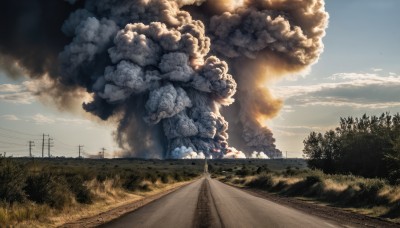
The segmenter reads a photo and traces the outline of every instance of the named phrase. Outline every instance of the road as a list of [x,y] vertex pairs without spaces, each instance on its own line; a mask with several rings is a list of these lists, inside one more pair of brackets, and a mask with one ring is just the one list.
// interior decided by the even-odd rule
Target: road
[[274,227],[305,227],[309,228],[316,227],[341,227],[332,222],[302,212],[252,195],[241,190],[212,179],[208,175],[182,188],[131,213],[129,213],[107,224],[102,225],[103,228],[134,227],[160,227],[164,228],[197,227],[224,227],[229,228]]

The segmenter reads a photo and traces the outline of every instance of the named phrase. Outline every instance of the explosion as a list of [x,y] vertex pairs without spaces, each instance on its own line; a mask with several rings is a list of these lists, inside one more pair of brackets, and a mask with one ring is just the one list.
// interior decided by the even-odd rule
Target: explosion
[[[7,2],[1,3],[0,17],[4,35],[0,36],[0,67],[14,78],[20,71],[35,80],[52,81],[49,89],[36,94],[42,97],[51,97],[55,104],[64,109],[90,93],[92,101],[83,103],[83,109],[104,120],[117,120],[118,126],[114,136],[127,156],[170,158],[176,158],[179,155],[217,158],[243,156],[241,151],[249,152],[248,156],[265,157],[281,157],[281,152],[275,148],[272,132],[264,125],[264,120],[274,117],[282,107],[282,101],[275,99],[268,90],[267,85],[272,78],[306,69],[317,61],[323,49],[322,39],[325,34],[328,19],[323,0],[83,0],[26,0],[21,3]],[[251,155],[254,150],[262,152]]]

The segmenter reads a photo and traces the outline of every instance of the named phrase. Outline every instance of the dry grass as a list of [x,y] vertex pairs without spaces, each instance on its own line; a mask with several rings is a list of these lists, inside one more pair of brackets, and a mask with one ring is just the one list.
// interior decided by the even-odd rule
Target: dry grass
[[107,180],[103,182],[99,182],[96,180],[92,180],[87,183],[95,197],[95,201],[91,204],[81,204],[74,202],[69,206],[60,210],[56,210],[44,205],[31,204],[15,205],[11,208],[7,209],[0,207],[0,224],[12,225],[14,227],[57,227],[68,222],[75,221],[80,219],[94,216],[120,206],[133,203],[146,197],[158,194],[183,185],[189,182],[179,182],[167,184],[163,184],[160,180],[153,184],[148,181],[143,181],[142,185],[150,185],[150,191],[140,192],[142,191],[129,192],[121,188],[115,188],[114,185],[113,180]]
[[29,201],[25,203],[15,204],[12,205],[8,204],[0,205],[0,227],[4,226],[21,227],[57,227],[65,223],[78,220],[84,218],[94,216],[120,206],[133,203],[146,197],[152,196],[188,183],[188,181],[176,182],[171,179],[165,184],[159,179],[153,182],[146,180],[142,180],[139,184],[140,188],[134,191],[128,191],[121,187],[118,177],[113,179],[107,179],[103,181],[99,181],[95,179],[88,181],[85,184],[93,195],[93,202],[90,204],[81,204],[71,197],[71,203],[67,206],[59,210],[52,208],[45,204],[37,204]]
[[314,201],[345,208],[348,210],[370,216],[383,218],[397,222],[400,222],[400,186],[393,186],[380,179],[370,179],[348,175],[327,175],[317,171],[302,171],[288,175],[284,172],[274,172],[257,175],[243,177],[233,176],[222,178],[222,180],[238,186],[246,186],[265,190],[283,195],[303,198]]
[[142,199],[147,196],[169,190],[184,181],[195,178],[202,173],[202,162],[194,161],[171,161],[126,159],[106,160],[72,159],[20,159],[8,158],[0,160],[0,227],[53,227],[70,221],[92,216],[119,206]]

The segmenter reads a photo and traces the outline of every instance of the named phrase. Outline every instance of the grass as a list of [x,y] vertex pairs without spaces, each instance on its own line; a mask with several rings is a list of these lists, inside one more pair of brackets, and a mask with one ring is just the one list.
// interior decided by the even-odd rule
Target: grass
[[21,227],[52,227],[60,225],[68,221],[96,214],[121,204],[137,200],[144,197],[167,189],[178,184],[195,178],[202,173],[204,161],[171,160],[171,161],[130,159],[97,160],[54,158],[55,159],[0,158],[0,227],[6,226]]
[[286,170],[274,171],[265,171],[259,174],[253,172],[245,176],[241,176],[234,173],[225,172],[225,175],[221,179],[226,182],[236,185],[259,189],[290,197],[297,197],[319,202],[337,207],[346,208],[349,210],[370,216],[378,217],[396,222],[400,222],[400,186],[390,185],[386,180],[365,178],[349,175],[328,175],[320,171],[308,170],[300,170],[288,168]]

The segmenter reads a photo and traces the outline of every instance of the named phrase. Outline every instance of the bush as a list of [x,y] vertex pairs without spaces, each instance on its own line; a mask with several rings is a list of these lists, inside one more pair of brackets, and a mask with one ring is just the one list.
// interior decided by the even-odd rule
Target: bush
[[241,177],[247,176],[252,174],[252,172],[245,167],[244,167],[241,169],[236,171],[235,174],[239,176],[243,176]]
[[68,190],[68,185],[65,180],[65,179],[59,176],[56,176],[48,172],[44,172],[36,175],[29,176],[26,182],[26,185],[24,189],[29,199],[37,203],[42,204],[47,204],[54,208],[61,209],[70,202],[70,193]]
[[252,180],[247,184],[250,187],[257,188],[267,190],[273,187],[274,186],[273,177],[270,175],[261,175],[259,176],[258,176]]
[[264,173],[268,173],[272,171],[267,167],[269,166],[265,165],[263,166],[261,166],[257,168],[256,173],[259,174]]
[[93,198],[92,194],[88,188],[84,185],[84,181],[82,177],[78,175],[70,175],[66,177],[67,183],[68,181],[69,188],[74,195],[77,202],[82,203],[88,204],[92,203]]
[[133,174],[132,174],[125,178],[124,179],[124,183],[123,181],[122,187],[128,190],[133,191],[134,191],[140,188],[140,184],[144,179],[141,175]]
[[161,182],[165,184],[169,183],[169,175],[165,173],[161,173],[160,176]]
[[1,158],[0,161],[0,200],[10,203],[18,202],[22,202],[27,198],[23,190],[25,183],[26,171],[23,167],[18,166],[13,162],[7,159]]
[[183,178],[181,173],[177,172],[176,171],[173,175],[173,178],[178,182],[184,181],[183,180]]

